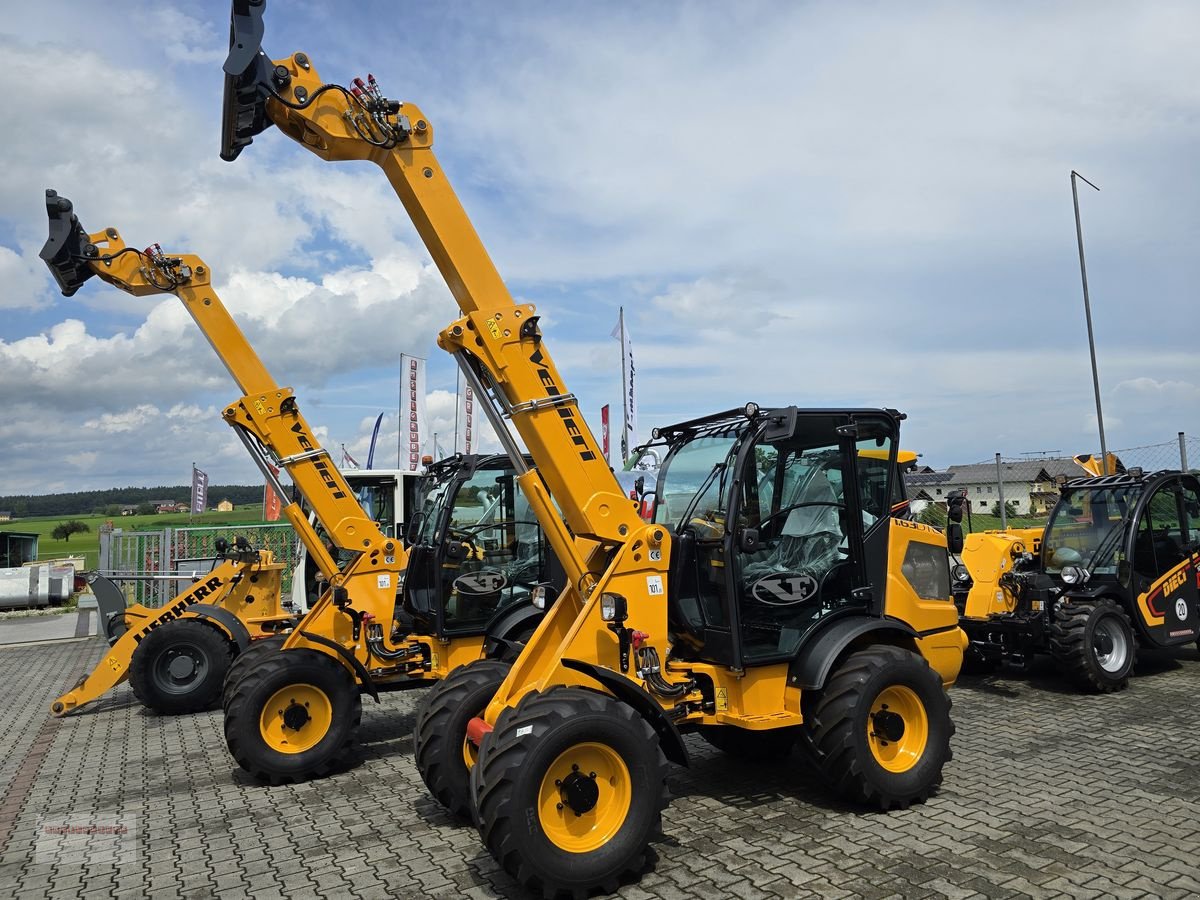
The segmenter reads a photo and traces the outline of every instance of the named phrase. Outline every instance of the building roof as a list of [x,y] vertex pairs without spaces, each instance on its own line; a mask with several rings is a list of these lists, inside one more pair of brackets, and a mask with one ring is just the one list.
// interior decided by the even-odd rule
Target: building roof
[[[1082,469],[1070,458],[1049,458],[1024,461],[1000,461],[1001,476],[1005,483],[1028,484],[1053,482],[1056,477],[1061,474],[1071,477],[1078,477]],[[955,487],[971,484],[997,484],[996,464],[992,462],[949,466],[944,472],[921,473],[906,475],[905,482],[911,488],[934,486]]]

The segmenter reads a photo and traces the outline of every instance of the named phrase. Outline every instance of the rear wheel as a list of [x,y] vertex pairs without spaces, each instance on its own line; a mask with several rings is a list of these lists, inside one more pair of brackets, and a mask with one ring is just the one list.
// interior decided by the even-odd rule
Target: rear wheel
[[279,652],[288,635],[276,635],[266,638],[257,640],[244,651],[236,656],[225,674],[222,691],[222,707],[227,706],[238,681],[242,678],[247,671],[268,655]]
[[753,761],[763,761],[782,760],[788,757],[800,738],[800,728],[793,727],[781,728],[764,731],[752,731],[732,726],[700,726],[698,733],[708,744],[735,758]]
[[502,713],[493,732],[485,735],[471,780],[476,793],[477,824],[484,842],[496,860],[525,888],[549,898],[562,894],[581,899],[598,888],[612,893],[624,876],[638,872],[644,867],[649,840],[660,824],[661,811],[666,806],[666,762],[653,729],[635,710],[608,695],[575,687],[560,686],[524,697],[518,706]]
[[353,678],[339,662],[321,652],[305,649],[280,651],[271,658],[263,658],[239,679],[225,709],[224,731],[230,753],[241,767],[255,777],[276,784],[322,777],[330,773],[341,761],[351,745],[361,718],[361,699]]
[[477,753],[475,745],[467,740],[467,725],[473,717],[481,716],[508,673],[512,663],[499,660],[479,660],[460,667],[430,689],[417,707],[414,734],[414,754],[419,773],[434,797],[455,816],[468,820],[472,817],[473,807],[470,789],[470,771],[476,763]]
[[133,652],[129,668],[129,680],[135,695],[148,708],[163,714],[184,714],[209,709],[220,700],[221,686],[234,652],[234,643],[216,627],[198,619],[191,618],[170,621],[152,630]]
[[1056,611],[1056,620],[1051,629],[1051,650],[1062,671],[1082,688],[1101,693],[1118,691],[1126,687],[1136,659],[1136,642],[1129,619],[1124,609],[1109,597],[1091,601],[1078,601],[1065,604]]
[[949,714],[951,704],[939,677],[919,654],[893,646],[878,646],[850,654],[830,677],[817,702],[807,727],[824,772],[837,789],[852,800],[886,810],[924,801],[941,783],[943,765],[951,759],[950,740],[955,730]]

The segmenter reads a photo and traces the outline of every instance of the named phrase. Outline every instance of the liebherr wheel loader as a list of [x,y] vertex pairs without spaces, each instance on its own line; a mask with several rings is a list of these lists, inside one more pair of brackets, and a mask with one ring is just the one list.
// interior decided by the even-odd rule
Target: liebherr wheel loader
[[[378,699],[381,690],[423,685],[474,659],[512,654],[554,598],[558,582],[540,532],[514,486],[514,472],[505,457],[456,457],[431,469],[427,509],[411,523],[416,544],[411,560],[399,539],[385,534],[361,508],[343,474],[336,468],[301,415],[292,390],[275,384],[212,287],[210,270],[198,256],[168,256],[156,245],[143,252],[127,246],[113,227],[90,235],[83,230],[69,200],[47,191],[50,236],[43,254],[65,295],[71,296],[93,275],[136,296],[173,292],[183,303],[246,395],[226,407],[223,414],[280,498],[287,496],[275,472],[286,469],[334,548],[351,558],[340,569],[296,499],[281,510],[330,585],[310,611],[286,633],[254,644],[231,665],[223,686],[226,736],[233,757],[250,773],[273,782],[320,776],[336,766],[353,739],[361,712],[360,692]],[[218,620],[219,609],[191,606],[184,615]],[[402,586],[399,580],[409,560],[417,564]]]
[[1152,473],[1122,468],[1119,473],[1068,480],[1044,528],[968,535],[961,564],[954,567],[954,588],[964,627],[971,639],[968,659],[977,669],[1005,662],[1026,665],[1038,653],[1052,656],[1064,674],[1081,689],[1102,693],[1122,690],[1129,682],[1139,645],[1154,648],[1180,647],[1198,641],[1200,629],[1200,482],[1194,474],[1168,470]]
[[[621,490],[551,357],[534,306],[514,303],[433,154],[431,121],[417,107],[387,98],[373,78],[350,86],[323,82],[305,52],[273,60],[261,52],[264,2],[234,0],[221,155],[230,161],[270,124],[326,160],[369,159],[383,168],[463,312],[439,337],[439,346],[453,354],[519,473],[517,478],[567,574],[566,589],[508,670],[488,662],[466,665],[431,690],[419,712],[415,738],[423,774],[439,798],[457,803],[467,769],[466,802],[492,855],[521,883],[548,896],[615,888],[624,875],[638,871],[666,800],[666,761],[688,763],[681,729],[706,727],[766,740],[783,733],[806,735],[833,785],[859,801],[887,809],[924,800],[940,781],[953,729],[945,687],[956,679],[966,642],[950,594],[947,538],[937,529],[890,516],[864,496],[860,449],[885,451],[892,478],[901,414],[885,409],[810,410],[748,406],[664,430],[672,451],[659,478],[655,522],[645,523]],[[535,467],[528,468],[508,422],[528,449]]]
[[[227,673],[241,671],[253,654],[244,654],[259,641],[274,637],[277,642],[300,621],[310,590],[320,585],[309,570],[306,553],[293,573],[292,600],[285,600],[280,592],[283,568],[269,551],[252,549],[244,538],[236,537],[232,545],[225,539],[217,539],[212,571],[195,576],[192,583],[159,608],[130,603],[115,581],[99,572],[88,574],[88,582],[97,600],[100,629],[110,647],[95,668],[51,704],[51,715],[64,716],[94,701],[127,680],[137,700],[159,714],[184,714],[207,709],[220,702]],[[414,491],[405,489],[405,476],[395,471],[369,470],[343,473],[365,509],[373,509],[373,518],[393,536],[403,524]]]

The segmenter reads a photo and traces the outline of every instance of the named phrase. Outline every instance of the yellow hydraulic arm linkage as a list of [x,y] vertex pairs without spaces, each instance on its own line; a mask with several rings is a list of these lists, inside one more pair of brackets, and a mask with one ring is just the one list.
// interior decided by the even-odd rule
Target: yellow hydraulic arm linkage
[[[965,643],[950,595],[946,536],[931,527],[894,518],[886,505],[867,519],[860,449],[882,449],[894,470],[901,414],[894,410],[762,410],[755,404],[674,426],[672,453],[698,434],[727,436],[738,455],[712,465],[710,479],[729,474],[712,489],[724,499],[700,518],[712,551],[702,572],[695,549],[678,578],[700,584],[736,623],[743,600],[729,573],[733,558],[760,552],[758,528],[733,519],[743,494],[752,495],[758,446],[780,465],[773,512],[761,521],[775,552],[817,515],[789,515],[795,506],[832,508],[847,549],[823,539],[836,564],[815,576],[783,567],[756,581],[771,646],[760,665],[740,644],[754,639],[754,623],[735,633],[723,622],[727,650],[671,654],[685,615],[669,617],[668,567],[694,532],[685,519],[677,542],[664,524],[646,524],[621,490],[547,350],[533,305],[515,304],[434,156],[433,127],[420,108],[387,98],[372,77],[345,85],[323,83],[305,52],[273,60],[261,51],[265,0],[234,0],[226,75],[221,156],[230,161],[270,124],[325,160],[370,160],[382,168],[457,301],[463,315],[439,334],[438,345],[454,356],[520,474],[519,482],[568,576],[568,588],[506,673],[469,663],[431,689],[418,709],[414,744],[422,777],[438,799],[456,812],[473,806],[481,835],[496,859],[523,884],[547,896],[582,896],[595,889],[615,890],[622,876],[639,870],[665,801],[665,759],[688,762],[680,728],[710,729],[726,743],[790,750],[803,725],[831,781],[857,799],[887,808],[921,801],[939,784],[953,729],[943,686],[955,681]],[[823,470],[810,498],[780,509],[786,461],[823,446],[831,451],[802,458],[828,468],[844,491],[840,499]],[[527,469],[509,423],[531,454],[536,469]],[[832,575],[829,609],[821,598],[825,575]]]

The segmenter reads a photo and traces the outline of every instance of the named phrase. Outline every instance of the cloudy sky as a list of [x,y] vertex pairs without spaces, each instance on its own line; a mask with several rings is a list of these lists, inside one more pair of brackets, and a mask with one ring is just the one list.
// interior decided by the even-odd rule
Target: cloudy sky
[[[651,426],[745,403],[892,406],[909,413],[904,442],[937,466],[1038,450],[1091,451],[1097,442],[1068,173],[1074,167],[1102,188],[1081,195],[1109,447],[1125,448],[1200,433],[1200,355],[1196,351],[1200,182],[1194,168],[1200,140],[1200,8],[1194,4],[876,3],[343,3],[271,0],[264,47],[277,58],[304,49],[327,81],[374,73],[389,96],[418,103],[437,128],[436,152],[516,298],[538,304],[554,356],[596,430],[602,403],[620,404],[619,345],[608,335],[623,304],[639,360],[642,436]],[[116,226],[131,244],[201,254],[214,270],[218,290],[279,382],[296,387],[305,413],[327,442],[363,458],[375,415],[394,410],[400,353],[429,357],[430,415],[449,446],[456,372],[433,338],[457,314],[451,297],[380,171],[366,164],[326,164],[270,129],[230,165],[217,157],[228,4],[220,2],[122,4],[122,10],[65,0],[10,9],[0,24],[0,66],[12,105],[0,162],[0,494],[185,482],[193,459],[217,482],[253,482],[257,474],[217,413],[237,392],[177,299],[131,299],[94,279],[72,299],[62,298],[36,255],[45,238],[44,187],[71,197],[86,229]],[[387,418],[381,446],[395,448],[395,417]]]

